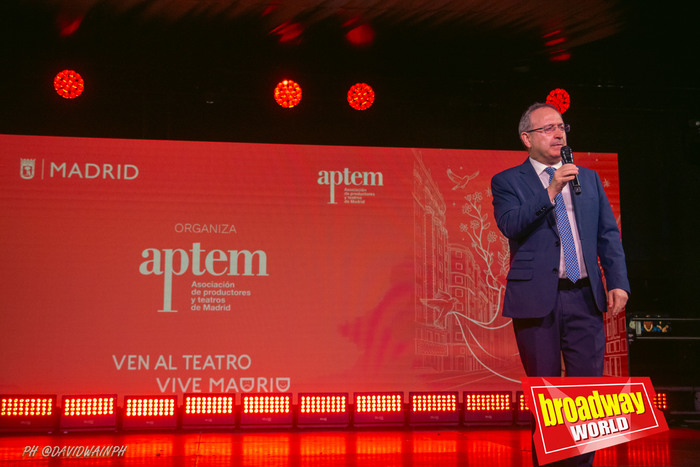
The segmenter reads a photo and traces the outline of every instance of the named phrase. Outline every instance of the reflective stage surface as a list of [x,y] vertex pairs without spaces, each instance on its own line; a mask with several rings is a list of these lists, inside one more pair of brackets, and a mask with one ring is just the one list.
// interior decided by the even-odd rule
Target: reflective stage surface
[[[61,465],[168,466],[208,466],[212,465],[269,466],[470,466],[531,466],[530,428],[469,428],[471,429],[417,430],[290,431],[286,432],[203,432],[75,433],[49,435],[13,434],[0,436],[0,465]],[[674,427],[668,432],[597,451],[595,466],[697,466],[700,455],[700,430]]]

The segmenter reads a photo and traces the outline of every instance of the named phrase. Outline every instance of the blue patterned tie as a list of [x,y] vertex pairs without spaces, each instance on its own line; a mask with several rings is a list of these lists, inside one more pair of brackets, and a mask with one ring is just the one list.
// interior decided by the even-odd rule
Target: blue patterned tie
[[[558,193],[555,198],[555,209],[557,224],[563,251],[567,277],[574,283],[580,278],[580,271],[576,253],[575,244],[565,205],[562,194]],[[549,183],[551,183],[555,170],[553,167],[548,167],[544,170],[549,174]]]

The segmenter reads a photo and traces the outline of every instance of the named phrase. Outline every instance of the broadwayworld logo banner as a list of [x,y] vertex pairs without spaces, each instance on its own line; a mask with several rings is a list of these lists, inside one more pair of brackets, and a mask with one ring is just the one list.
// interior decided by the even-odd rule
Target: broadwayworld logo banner
[[586,453],[668,430],[663,414],[654,406],[655,393],[649,378],[638,377],[566,378],[543,378],[528,377],[521,378],[524,393],[531,411],[536,420],[534,439],[539,463],[544,464]]

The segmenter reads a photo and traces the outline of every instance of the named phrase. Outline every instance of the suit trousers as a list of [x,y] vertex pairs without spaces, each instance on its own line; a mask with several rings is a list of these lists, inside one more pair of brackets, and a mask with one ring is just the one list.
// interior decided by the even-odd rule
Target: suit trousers
[[[513,319],[515,335],[522,363],[527,376],[548,377],[561,377],[563,359],[566,376],[589,377],[600,377],[603,372],[605,345],[605,334],[602,313],[597,310],[590,285],[587,280],[581,280],[576,286],[561,279],[555,309],[543,318]],[[556,466],[592,465],[594,452],[546,465]],[[538,465],[535,451],[533,443],[533,465]]]

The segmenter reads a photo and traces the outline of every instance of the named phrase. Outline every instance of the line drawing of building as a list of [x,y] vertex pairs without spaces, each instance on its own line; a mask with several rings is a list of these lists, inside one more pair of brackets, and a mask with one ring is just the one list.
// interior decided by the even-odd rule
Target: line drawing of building
[[[509,263],[508,242],[495,225],[490,207],[490,188],[480,192],[469,188],[469,182],[478,178],[479,171],[463,175],[448,168],[445,175],[453,184],[449,193],[453,199],[455,192],[463,196],[459,232],[449,231],[448,214],[452,214],[430,168],[426,167],[420,150],[414,150],[413,192],[414,206],[415,316],[415,366],[436,378],[454,377],[455,388],[465,386],[471,381],[494,377],[503,382],[509,381],[519,383],[519,377],[523,375],[510,320],[500,315]],[[614,317],[605,313],[606,350],[604,376],[627,376],[627,347],[624,313]],[[453,239],[461,237],[461,243]],[[489,204],[487,213],[484,204]]]
[[[510,326],[510,319],[500,317],[500,308],[505,286],[504,280],[508,261],[507,244],[500,232],[495,232],[487,215],[482,212],[482,203],[485,199],[484,193],[467,193],[468,182],[478,176],[478,171],[468,176],[460,176],[448,168],[447,175],[466,202],[462,207],[462,213],[470,222],[460,224],[461,234],[466,234],[472,241],[467,245],[450,240],[445,199],[429,169],[425,165],[420,151],[415,150],[413,177],[414,220],[415,304],[415,366],[436,378],[453,378],[454,387],[466,386],[471,381],[495,377],[499,379],[518,383],[520,364]],[[492,252],[491,245],[501,249]]]

